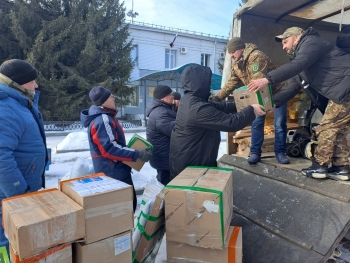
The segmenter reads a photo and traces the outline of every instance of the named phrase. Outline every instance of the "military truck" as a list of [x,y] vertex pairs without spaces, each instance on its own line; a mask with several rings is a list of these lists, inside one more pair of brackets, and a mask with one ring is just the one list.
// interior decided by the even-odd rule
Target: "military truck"
[[[301,174],[300,170],[311,165],[310,159],[289,157],[291,163],[287,165],[281,165],[273,158],[263,158],[261,162],[255,165],[249,165],[245,158],[233,154],[236,147],[232,141],[233,133],[227,133],[227,153],[218,160],[218,166],[233,168],[234,214],[231,224],[243,226],[243,263],[299,263],[334,262],[343,263],[350,262],[350,193],[350,182],[338,181],[327,179],[321,180],[308,178]],[[347,47],[350,31],[350,0],[250,0],[234,14],[233,25],[229,37],[239,36],[247,43],[254,43],[278,65],[282,65],[288,62],[288,58],[280,43],[274,42],[274,36],[281,34],[289,27],[296,26],[306,29],[311,26],[315,28],[321,36],[336,45],[338,35],[345,36],[344,40],[341,44]],[[231,61],[228,53],[226,55],[223,74],[222,87],[230,77]]]

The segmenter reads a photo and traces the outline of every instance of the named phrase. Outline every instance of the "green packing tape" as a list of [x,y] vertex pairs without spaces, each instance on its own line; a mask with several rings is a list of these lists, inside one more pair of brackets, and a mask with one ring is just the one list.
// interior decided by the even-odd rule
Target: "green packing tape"
[[[132,252],[133,254],[132,253],[133,257],[133,263],[144,263],[152,253],[154,249],[157,246],[155,245],[147,254],[143,260],[141,261],[143,262],[139,262],[139,261],[135,259],[136,255],[134,251]],[[157,241],[158,242],[159,242],[163,235],[161,235]],[[163,231],[164,227],[164,226],[160,228],[158,229],[162,231]]]
[[142,234],[148,241],[152,239],[153,239],[153,238],[164,226],[161,227],[157,230],[151,235],[150,235],[146,233],[144,228],[141,224],[137,224],[138,229],[139,229]]
[[221,227],[222,243],[222,247],[224,247],[224,227],[223,208],[222,192],[218,190],[215,190],[206,188],[191,186],[184,186],[170,185],[166,185],[165,188],[170,189],[193,190],[191,191],[207,192],[217,194],[219,195],[220,199],[219,198],[220,216]]
[[189,166],[186,168],[200,168],[212,170],[218,170],[229,171],[233,171],[233,169],[231,168],[215,167],[203,166]]
[[132,138],[130,140],[127,146],[128,148],[132,148],[130,147],[137,141],[135,140],[139,140],[143,142],[146,146],[150,148],[150,149],[152,153],[154,149],[153,145],[146,140],[142,137],[136,134],[134,134]]
[[0,262],[3,263],[10,263],[9,257],[7,252],[6,247],[0,247]]
[[164,215],[158,216],[159,217],[153,216],[149,216],[151,215],[144,213],[142,210],[140,213],[140,217],[143,216],[145,218],[149,221],[155,222],[156,221],[162,217],[164,217]]

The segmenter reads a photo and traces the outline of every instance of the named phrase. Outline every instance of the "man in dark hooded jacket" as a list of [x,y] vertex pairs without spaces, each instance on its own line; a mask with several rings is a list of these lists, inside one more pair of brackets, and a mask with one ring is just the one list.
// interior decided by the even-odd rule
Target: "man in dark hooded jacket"
[[133,186],[134,197],[133,204],[134,212],[136,209],[137,202],[136,195],[131,176],[131,168],[122,162],[124,161],[131,162],[135,162],[138,158],[145,162],[149,161],[152,155],[147,148],[138,151],[127,147],[123,129],[116,117],[117,112],[114,97],[109,90],[101,86],[96,86],[89,93],[90,98],[94,104],[88,109],[82,110],[80,117],[84,127],[88,127],[88,135],[91,155],[95,172],[102,172],[108,176]]
[[232,132],[240,130],[253,122],[257,115],[263,116],[265,113],[260,105],[256,104],[247,107],[238,113],[230,114],[236,112],[235,104],[230,102],[209,102],[211,78],[212,73],[210,68],[197,65],[191,65],[184,70],[181,76],[181,80],[185,95],[181,98],[174,129],[171,136],[170,147],[170,162],[171,180],[175,177],[188,166],[217,166],[217,157],[221,138],[220,131]]
[[174,98],[171,87],[163,85],[159,85],[154,89],[153,100],[147,105],[146,112],[148,119],[146,131],[147,139],[154,147],[154,150],[150,162],[151,166],[157,170],[157,180],[166,186],[170,181],[169,156],[170,139],[172,131],[175,125],[176,113],[172,108]]
[[[316,132],[318,144],[315,150],[312,166],[306,169],[302,169],[302,173],[309,177],[318,178],[327,178],[329,172],[330,173],[342,180],[349,180],[349,163],[348,158],[350,154],[350,138],[349,138],[350,124],[350,55],[344,51],[321,38],[317,32],[311,27],[306,30],[296,27],[292,27],[287,29],[283,34],[275,37],[276,42],[282,42],[282,46],[291,58],[291,62],[288,63],[275,70],[269,72],[265,78],[254,80],[248,85],[249,90],[256,91],[263,87],[268,83],[273,84],[288,80],[288,86],[279,94],[275,98],[275,102],[276,106],[285,102],[299,92],[301,83],[306,90],[310,88],[329,101],[320,125],[316,128]],[[327,169],[331,163],[332,167]]]

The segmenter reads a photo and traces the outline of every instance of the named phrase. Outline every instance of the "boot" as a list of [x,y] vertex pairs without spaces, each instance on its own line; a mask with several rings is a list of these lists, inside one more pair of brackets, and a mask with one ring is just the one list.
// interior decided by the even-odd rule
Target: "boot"
[[257,164],[255,163],[260,162],[260,155],[253,153],[247,160],[248,163],[251,164]]
[[328,173],[333,176],[340,180],[341,180],[345,181],[350,179],[350,174],[349,167],[348,165],[344,165],[342,166],[332,166],[332,167],[328,169]]
[[313,158],[312,159],[312,166],[308,168],[302,169],[301,172],[308,177],[310,177],[318,179],[327,178],[328,176],[328,166],[327,164],[321,165]]
[[286,157],[284,152],[277,152],[279,153],[275,153],[276,158],[279,163],[282,164],[289,164],[289,161],[287,157]]

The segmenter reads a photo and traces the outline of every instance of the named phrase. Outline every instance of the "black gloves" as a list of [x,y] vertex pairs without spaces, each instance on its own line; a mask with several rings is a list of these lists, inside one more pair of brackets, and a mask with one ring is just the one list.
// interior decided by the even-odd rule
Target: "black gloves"
[[221,102],[221,99],[219,97],[215,96],[212,97],[208,100],[215,102]]
[[151,148],[147,147],[146,148],[139,150],[139,154],[138,158],[142,161],[144,162],[148,162],[151,158],[152,156],[152,152],[151,154],[150,149]]

